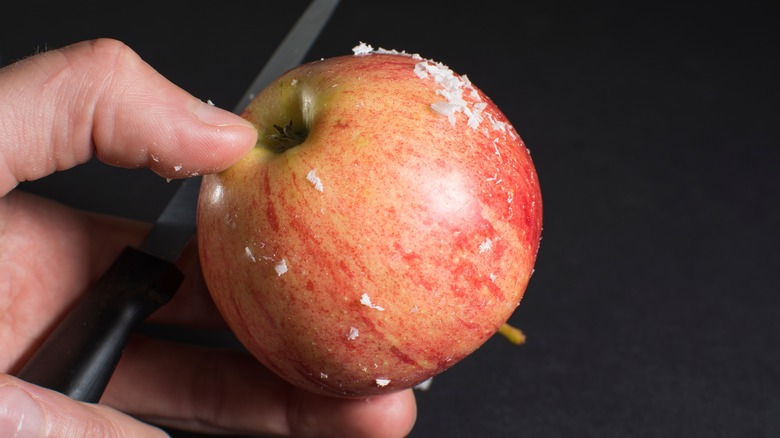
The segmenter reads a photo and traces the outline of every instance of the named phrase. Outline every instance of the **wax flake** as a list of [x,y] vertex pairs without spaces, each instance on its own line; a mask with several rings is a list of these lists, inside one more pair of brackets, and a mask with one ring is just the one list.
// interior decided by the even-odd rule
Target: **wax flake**
[[277,276],[280,276],[288,272],[288,267],[285,259],[282,259],[281,261],[276,264],[274,268],[277,274]]
[[322,181],[317,175],[316,173],[316,169],[312,169],[307,173],[306,177],[307,181],[308,181],[313,185],[315,189],[321,192],[324,192],[324,189]]
[[382,307],[378,305],[372,303],[370,298],[367,293],[363,293],[361,297],[360,303],[366,306],[374,309],[379,311],[383,311],[386,310]]
[[[404,51],[390,50],[382,48],[375,49],[369,44],[361,42],[351,50],[357,56],[364,56],[372,54],[388,54],[408,56],[420,62],[415,65],[414,72],[420,79],[432,79],[439,87],[435,93],[444,99],[431,103],[431,109],[440,114],[447,117],[450,123],[454,125],[456,121],[455,114],[461,112],[467,116],[467,126],[475,130],[479,128],[486,115],[493,129],[504,131],[505,127],[485,111],[488,105],[482,98],[477,90],[466,75],[458,75],[443,63],[424,58],[418,54],[411,54]],[[468,96],[472,102],[467,101],[463,96]]]
[[430,378],[414,386],[414,390],[424,391],[428,390],[432,384],[433,378]]

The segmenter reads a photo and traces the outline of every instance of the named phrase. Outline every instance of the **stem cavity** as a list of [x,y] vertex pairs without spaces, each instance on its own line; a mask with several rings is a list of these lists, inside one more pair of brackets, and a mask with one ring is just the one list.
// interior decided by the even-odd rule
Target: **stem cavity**
[[308,132],[303,126],[294,128],[292,119],[286,125],[282,126],[274,124],[273,127],[277,132],[268,136],[271,144],[274,150],[281,153],[302,143],[308,137]]

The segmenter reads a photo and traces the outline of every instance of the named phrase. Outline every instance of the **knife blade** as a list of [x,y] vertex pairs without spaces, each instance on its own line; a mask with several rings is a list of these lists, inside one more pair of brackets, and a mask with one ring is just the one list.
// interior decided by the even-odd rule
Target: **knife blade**
[[[120,358],[130,334],[143,320],[173,297],[185,277],[174,264],[193,237],[196,226],[196,211],[201,177],[190,177],[182,182],[139,247],[126,247],[107,271],[83,296],[72,310],[65,316],[17,374],[23,380],[58,391],[74,399],[93,403],[98,402]],[[313,0],[291,28],[237,104],[233,112],[239,114],[260,90],[276,78],[301,63],[338,4],[339,0]]]

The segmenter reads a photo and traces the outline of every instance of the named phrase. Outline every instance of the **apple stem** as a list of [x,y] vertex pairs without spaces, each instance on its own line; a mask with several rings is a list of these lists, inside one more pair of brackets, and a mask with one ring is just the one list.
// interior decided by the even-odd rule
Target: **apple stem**
[[498,329],[498,333],[504,336],[510,342],[516,345],[520,345],[526,342],[526,337],[524,333],[519,329],[507,323],[503,323]]

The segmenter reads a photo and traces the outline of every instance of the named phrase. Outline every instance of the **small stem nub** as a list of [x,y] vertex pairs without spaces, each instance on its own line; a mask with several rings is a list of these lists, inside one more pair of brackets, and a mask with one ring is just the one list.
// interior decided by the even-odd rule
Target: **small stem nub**
[[505,323],[498,328],[498,333],[504,336],[510,342],[516,345],[520,345],[525,343],[526,337],[524,333],[519,329],[507,323]]

